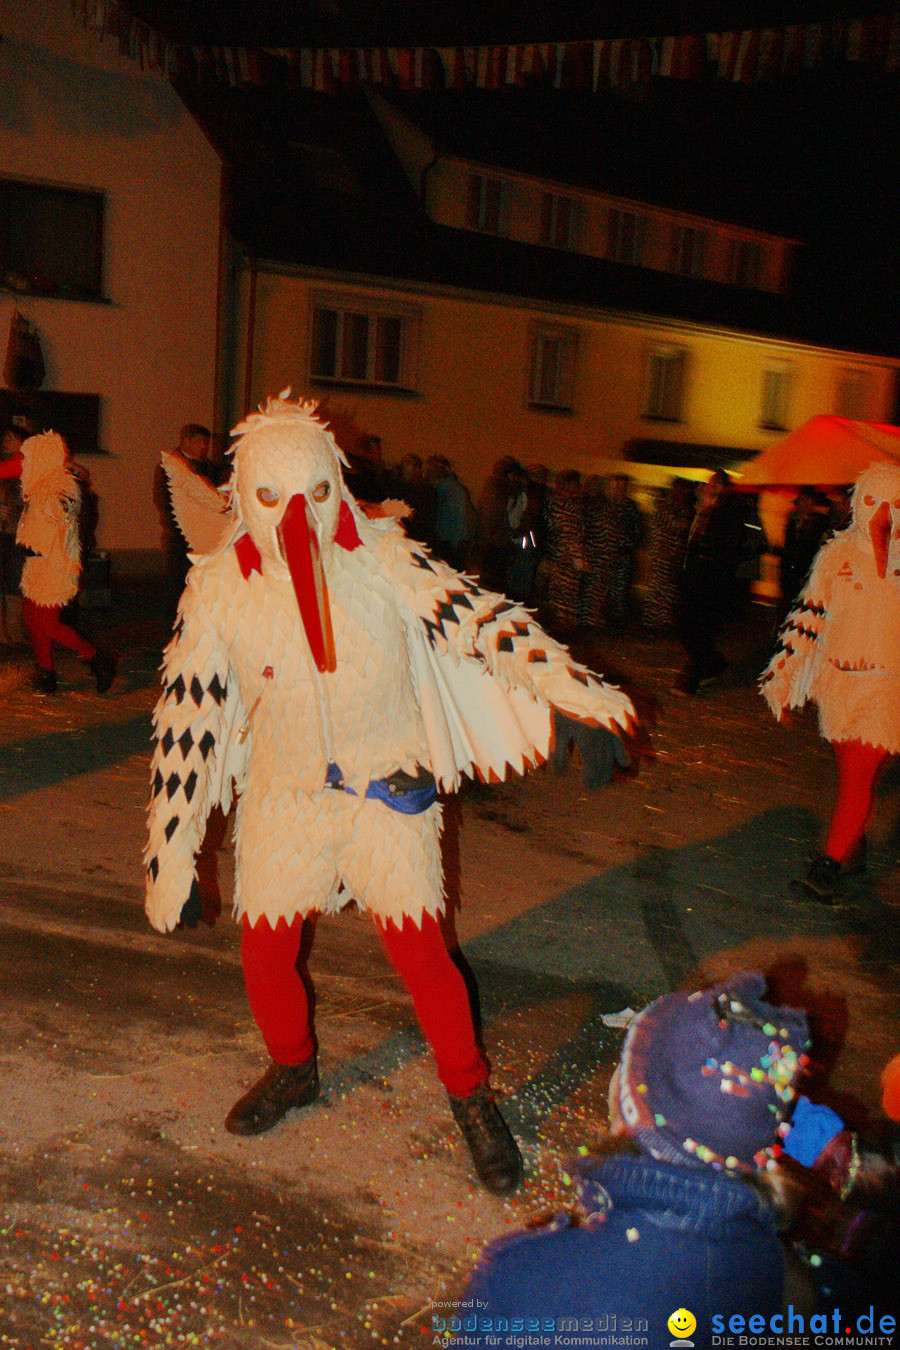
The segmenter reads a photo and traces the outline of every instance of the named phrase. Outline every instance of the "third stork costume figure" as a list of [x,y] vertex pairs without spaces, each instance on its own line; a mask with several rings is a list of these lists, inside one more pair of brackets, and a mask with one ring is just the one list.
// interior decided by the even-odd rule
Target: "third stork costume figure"
[[61,618],[63,610],[78,594],[82,568],[79,529],[81,489],[63,438],[53,431],[28,437],[22,444],[20,452],[0,464],[0,479],[20,478],[23,504],[15,539],[27,552],[20,583],[23,598],[22,620],[31,642],[36,664],[35,685],[43,693],[56,693],[58,684],[54,661],[54,646],[58,644],[75,652],[91,669],[99,693],[107,691],[113,682],[117,661],[114,656],[97,648]]
[[510,764],[521,772],[551,749],[553,708],[605,728],[628,727],[633,711],[627,696],[593,676],[536,626],[528,612],[474,585],[409,539],[394,519],[368,519],[343,485],[340,449],[311,404],[289,402],[286,393],[236,427],[230,515],[220,544],[191,567],[175,637],[165,653],[164,691],[157,707],[147,865],[149,918],[159,930],[170,930],[199,912],[194,861],[211,807],[228,808],[237,792],[235,912],[242,925],[242,962],[249,1001],[273,1064],[232,1109],[225,1124],[234,1134],[260,1134],[318,1095],[316,1050],[303,981],[296,968],[304,917],[335,912],[352,899],[373,917],[388,954],[407,986],[480,1180],[498,1194],[516,1188],[523,1174],[519,1151],[492,1098],[463,979],[447,949],[439,923],[444,905],[437,789],[455,790],[463,773],[502,777]]
[[821,546],[799,598],[781,630],[779,646],[762,679],[762,692],[777,718],[788,708],[801,708],[809,698],[818,705],[820,732],[834,746],[839,774],[837,800],[822,854],[814,858],[799,888],[822,903],[833,904],[840,873],[861,862],[865,826],[872,808],[876,777],[889,755],[900,753],[900,465],[877,464],[863,472],[854,488],[851,525]]

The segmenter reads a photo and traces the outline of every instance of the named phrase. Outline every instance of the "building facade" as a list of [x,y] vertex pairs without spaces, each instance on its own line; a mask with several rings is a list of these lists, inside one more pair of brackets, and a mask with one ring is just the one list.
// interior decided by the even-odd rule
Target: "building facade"
[[236,371],[231,415],[286,386],[319,398],[366,434],[379,436],[388,463],[409,453],[446,455],[476,497],[499,456],[598,474],[624,469],[647,487],[667,482],[674,472],[704,478],[713,466],[731,467],[816,414],[828,412],[875,422],[893,421],[898,363],[893,357],[844,350],[778,333],[777,324],[752,326],[753,304],[770,319],[789,311],[792,271],[802,244],[793,238],[510,168],[443,150],[440,141],[377,92],[367,98],[409,189],[409,213],[420,212],[433,262],[424,275],[380,274],[237,251],[234,271],[232,345],[225,363]]
[[[251,406],[286,386],[319,398],[366,434],[380,437],[386,460],[397,463],[407,453],[447,455],[475,494],[499,457],[510,454],[525,462],[600,474],[623,469],[648,485],[660,485],[676,473],[700,477],[719,464],[730,468],[816,414],[829,412],[875,422],[892,421],[899,361],[691,322],[437,286],[315,272],[296,266],[243,261],[238,269],[235,302],[234,348],[227,359],[245,378]],[[244,410],[236,400],[231,410],[234,419]]]
[[161,451],[175,444],[179,427],[188,421],[211,425],[216,417],[215,396],[219,254],[220,160],[170,85],[156,75],[146,75],[110,41],[85,30],[64,0],[3,0],[0,52],[0,207],[6,227],[0,231],[0,343],[4,344],[15,309],[35,328],[41,343],[47,373],[37,394],[0,388],[1,413],[50,426],[68,434],[99,498],[98,546],[115,554],[119,568],[156,566],[161,532],[151,496],[152,476]]

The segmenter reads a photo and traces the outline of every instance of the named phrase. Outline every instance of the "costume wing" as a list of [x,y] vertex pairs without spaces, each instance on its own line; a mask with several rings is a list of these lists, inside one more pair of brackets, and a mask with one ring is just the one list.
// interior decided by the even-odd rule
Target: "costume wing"
[[[17,542],[29,551],[22,570],[21,587],[26,598],[41,606],[63,606],[77,594],[81,569],[78,521],[81,495],[78,482],[68,465],[62,463],[37,479],[32,472],[16,536]],[[33,441],[58,440],[56,436],[35,437]]]
[[163,657],[163,690],[154,713],[156,743],[151,762],[151,793],[148,838],[144,856],[147,874],[146,908],[151,924],[163,932],[176,926],[196,875],[194,858],[201,844],[210,810],[218,803],[226,813],[231,806],[233,783],[241,789],[246,773],[247,752],[235,733],[244,718],[243,702],[225,651],[203,599],[202,566],[193,568],[180,605],[178,628]]
[[220,492],[186,464],[181,456],[166,452],[161,458],[169,485],[173,513],[177,524],[193,553],[202,554],[212,553],[223,543],[233,523],[228,504]]
[[786,708],[802,708],[807,701],[818,663],[818,641],[827,620],[832,577],[840,565],[843,542],[839,536],[821,548],[804,587],[780,630],[775,652],[760,680],[760,690],[777,719]]
[[527,609],[483,588],[431,556],[423,548],[397,531],[390,541],[390,564],[406,626],[410,661],[417,684],[435,777],[447,791],[456,787],[463,773],[502,780],[511,768],[520,773],[547,758],[552,744],[554,708],[576,719],[627,731],[636,719],[629,697],[574,661],[567,649],[542,630]]

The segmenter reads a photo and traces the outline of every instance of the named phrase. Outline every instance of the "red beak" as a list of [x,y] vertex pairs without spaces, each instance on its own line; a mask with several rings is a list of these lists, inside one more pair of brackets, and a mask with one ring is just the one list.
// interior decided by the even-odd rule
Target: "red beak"
[[332,672],[337,669],[327,590],[322,565],[315,519],[304,496],[298,493],[289,501],[278,529],[278,536],[284,558],[290,572],[304,628],[316,666],[321,672]]
[[878,576],[883,579],[886,575],[889,544],[891,536],[891,517],[890,508],[888,502],[882,502],[870,521],[869,534],[875,560]]

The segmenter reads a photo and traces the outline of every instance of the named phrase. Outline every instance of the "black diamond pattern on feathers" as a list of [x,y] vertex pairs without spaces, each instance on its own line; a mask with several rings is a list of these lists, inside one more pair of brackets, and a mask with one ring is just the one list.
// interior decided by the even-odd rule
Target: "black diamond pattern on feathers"
[[176,704],[180,705],[186,693],[186,686],[182,675],[180,673],[175,681],[166,689],[167,697],[174,696]]
[[220,707],[227,693],[227,684],[222,684],[219,680],[217,672],[208,686],[208,691]]
[[455,611],[452,604],[445,600],[440,602],[437,610],[437,614],[440,622],[448,621],[459,625],[460,620]]
[[500,602],[486,614],[478,620],[478,627],[480,629],[494,622],[504,614],[517,607],[511,602]]

